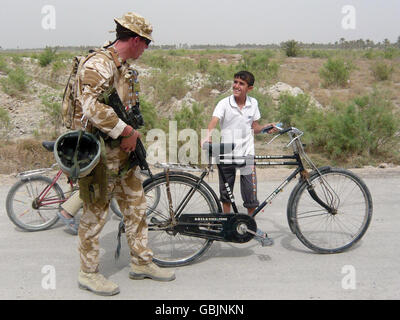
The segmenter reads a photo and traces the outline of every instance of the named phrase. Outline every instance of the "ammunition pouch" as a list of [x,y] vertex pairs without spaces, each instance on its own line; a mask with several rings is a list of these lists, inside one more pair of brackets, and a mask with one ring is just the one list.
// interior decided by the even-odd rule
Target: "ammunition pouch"
[[85,177],[78,179],[79,187],[80,197],[85,203],[89,204],[93,204],[95,203],[101,206],[103,206],[107,203],[108,199],[108,194],[107,190],[108,182],[108,175],[106,163],[106,158],[104,141],[100,136],[101,146],[101,153],[100,160],[96,167],[92,170],[90,174]]
[[92,204],[96,203],[100,205],[105,205],[107,202],[107,170],[105,162],[102,158],[100,162],[94,169],[91,174],[83,178],[79,179],[80,197],[85,203]]

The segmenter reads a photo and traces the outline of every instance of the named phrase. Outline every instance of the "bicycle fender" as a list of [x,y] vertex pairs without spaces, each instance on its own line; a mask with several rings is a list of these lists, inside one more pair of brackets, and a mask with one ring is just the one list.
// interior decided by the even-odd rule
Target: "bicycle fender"
[[[301,177],[298,182],[293,189],[290,195],[288,200],[287,211],[287,218],[290,229],[293,234],[294,232],[293,227],[293,223],[290,217],[290,214],[291,210],[290,206],[296,194],[300,188],[305,182],[304,178]],[[324,166],[322,167],[321,167],[316,170],[313,170],[310,174],[309,172],[309,177],[312,177],[320,173],[324,173],[331,172],[333,167],[329,166]]]

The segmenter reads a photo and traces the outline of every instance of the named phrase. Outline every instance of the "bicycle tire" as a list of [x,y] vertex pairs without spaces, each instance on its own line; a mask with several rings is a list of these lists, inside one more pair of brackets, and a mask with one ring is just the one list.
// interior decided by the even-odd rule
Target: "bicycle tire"
[[[149,246],[153,251],[153,260],[158,266],[173,267],[182,266],[192,263],[200,258],[209,248],[213,241],[208,239],[187,236],[164,230],[157,230],[156,225],[167,221],[169,216],[168,209],[168,203],[166,189],[166,177],[163,174],[156,179],[147,181],[144,185],[144,191],[146,195],[147,206],[147,221],[149,228],[149,232],[148,236],[149,242]],[[205,187],[206,183],[202,182],[198,185],[193,179],[180,175],[170,175],[169,178],[171,194],[174,210],[177,206],[193,187],[196,189],[192,197],[183,209],[182,213],[217,213],[219,205]],[[155,190],[160,190],[160,197],[156,207],[152,206],[153,196]],[[156,219],[156,224],[153,220]]]
[[[213,197],[215,201],[215,203],[217,203],[219,213],[222,213],[222,206],[221,206],[219,198],[215,192],[210,185],[203,181],[202,185],[209,193],[211,197]],[[199,176],[194,175],[190,173],[182,171],[169,171],[169,176],[182,176],[190,179],[197,183],[200,179]],[[153,179],[158,179],[166,176],[164,172],[157,174],[153,176]],[[148,178],[144,183],[145,186],[146,182],[150,182],[152,178]]]
[[298,184],[293,191],[289,199],[287,212],[290,228],[300,241],[308,248],[318,253],[339,253],[347,250],[353,246],[363,237],[369,226],[372,217],[373,207],[371,195],[368,188],[362,180],[356,175],[350,171],[338,168],[325,167],[311,174],[309,180],[313,186],[316,193],[325,203],[329,203],[336,209],[335,213],[330,213],[313,199],[307,189],[308,183],[304,180]]
[[51,185],[53,181],[49,177],[37,175],[18,181],[12,186],[7,195],[6,202],[6,208],[7,214],[11,221],[18,227],[27,231],[38,231],[45,230],[53,226],[59,219],[57,213],[60,209],[61,203],[58,201],[65,199],[64,193],[61,188],[57,183],[53,185],[46,197],[46,201],[56,201],[56,203],[37,208],[34,202],[36,198],[45,187]]

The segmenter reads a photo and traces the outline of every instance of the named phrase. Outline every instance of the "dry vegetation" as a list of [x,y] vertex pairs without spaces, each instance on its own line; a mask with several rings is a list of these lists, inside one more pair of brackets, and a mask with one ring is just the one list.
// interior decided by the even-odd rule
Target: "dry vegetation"
[[[198,131],[206,126],[216,102],[230,93],[230,84],[233,73],[245,68],[255,73],[256,79],[255,97],[259,100],[264,121],[276,121],[287,115],[282,110],[291,110],[290,102],[294,105],[300,101],[273,100],[267,90],[279,81],[300,89],[307,95],[314,98],[322,105],[323,111],[319,113],[311,106],[303,112],[316,123],[308,123],[293,111],[287,121],[303,129],[313,130],[318,121],[324,121],[323,114],[345,109],[357,98],[370,96],[369,102],[359,102],[365,106],[355,105],[365,112],[373,107],[372,102],[386,106],[396,120],[400,104],[400,53],[396,48],[389,57],[381,50],[305,50],[296,57],[287,57],[282,50],[248,49],[201,50],[159,50],[149,50],[136,63],[141,79],[143,110],[147,123],[144,134],[151,128],[158,127],[168,131],[168,120],[177,120],[180,129],[190,126]],[[43,52],[0,53],[0,173],[10,173],[50,165],[54,159],[40,146],[40,141],[55,139],[62,130],[57,114],[61,97],[70,69],[72,56],[83,52],[73,51],[55,51],[47,48],[47,57],[43,58]],[[365,152],[354,147],[341,147],[342,157],[335,148],[327,150],[322,131],[319,137],[311,136],[315,140],[321,139],[322,146],[308,138],[311,155],[319,164],[334,163],[349,166],[376,165],[382,162],[399,164],[398,141],[393,139],[383,148]],[[330,58],[342,61],[349,67],[349,76],[344,85],[326,85],[320,73]],[[280,151],[284,142],[268,148],[267,153]],[[263,139],[257,139],[257,150],[264,150]],[[322,122],[317,127],[324,130],[329,128]],[[397,137],[399,127],[394,127],[393,137]],[[373,93],[379,93],[379,99],[371,99]],[[386,125],[381,121],[380,126]]]

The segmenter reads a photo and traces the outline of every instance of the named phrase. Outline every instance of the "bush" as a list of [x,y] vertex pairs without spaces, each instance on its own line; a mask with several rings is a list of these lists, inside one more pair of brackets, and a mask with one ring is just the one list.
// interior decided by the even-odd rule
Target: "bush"
[[46,113],[49,117],[51,123],[54,127],[54,132],[57,136],[58,134],[59,128],[62,123],[61,102],[59,98],[51,95],[45,95],[41,97],[42,103],[42,111]]
[[347,103],[337,103],[333,109],[324,110],[316,108],[305,95],[291,96],[281,96],[279,110],[279,117],[286,125],[294,126],[305,132],[304,141],[313,151],[324,155],[330,159],[346,162],[357,156],[366,164],[371,160],[393,158],[400,141],[397,135],[400,125],[400,116],[395,110],[389,98],[375,90],[371,95],[361,96]]
[[9,71],[9,69],[6,61],[3,56],[0,56],[0,72],[6,73],[6,75]]
[[163,118],[159,117],[159,116],[156,109],[154,105],[147,101],[142,98],[140,100],[140,108],[144,121],[144,127],[140,130],[143,135],[146,135],[149,130],[157,128],[166,131],[168,127],[168,119]]
[[279,67],[277,63],[269,61],[274,54],[271,50],[264,50],[262,51],[257,51],[245,52],[240,63],[239,64],[238,69],[251,71],[255,76],[257,82],[260,81],[265,80],[269,81],[276,78],[278,73]]
[[11,120],[9,114],[7,110],[1,107],[0,108],[0,138],[8,138],[12,125]]
[[232,68],[223,66],[217,63],[215,63],[210,66],[208,73],[209,73],[209,79],[211,87],[216,89],[222,92],[226,91],[231,85],[231,81],[233,81],[233,78],[234,72]]
[[201,58],[199,62],[197,68],[198,66],[199,71],[203,73],[207,72],[210,65],[210,63],[208,59],[206,58]]
[[169,101],[173,97],[179,100],[183,98],[189,90],[188,86],[183,78],[175,76],[171,76],[170,74],[164,73],[158,73],[152,77],[151,84],[155,89],[154,93],[158,101],[165,103]]
[[279,99],[279,117],[281,122],[283,123],[284,127],[294,126],[301,118],[305,117],[306,113],[309,109],[310,105],[310,97],[304,94],[296,95],[298,96],[293,96],[289,94],[282,94]]
[[48,65],[56,58],[56,54],[57,48],[52,49],[51,47],[46,47],[44,51],[38,56],[39,64],[42,67],[44,67]]
[[323,86],[326,87],[336,86],[339,87],[343,87],[347,85],[349,80],[350,74],[352,67],[350,63],[346,62],[341,58],[329,58],[327,62],[325,63],[320,71],[320,76],[323,80]]
[[0,80],[3,90],[8,95],[21,98],[23,95],[23,93],[27,91],[29,82],[29,77],[28,77],[23,69],[19,67],[15,69],[10,71],[9,70],[8,77]]
[[339,105],[329,119],[328,123],[330,132],[330,136],[327,142],[326,150],[331,153],[334,157],[341,158],[351,155],[377,156],[392,153],[392,151],[397,149],[398,141],[396,133],[399,129],[400,122],[398,114],[394,113],[394,108],[389,99],[376,91],[370,95],[357,98],[349,104],[345,105]]
[[293,40],[288,40],[290,41],[283,42],[281,45],[281,47],[284,51],[287,57],[297,57],[300,53],[300,45],[297,41]]
[[331,55],[332,54],[325,50],[312,50],[309,55],[313,58],[329,58]]
[[376,81],[382,81],[390,79],[394,70],[393,67],[394,66],[389,65],[382,61],[374,64],[371,68],[372,73]]

